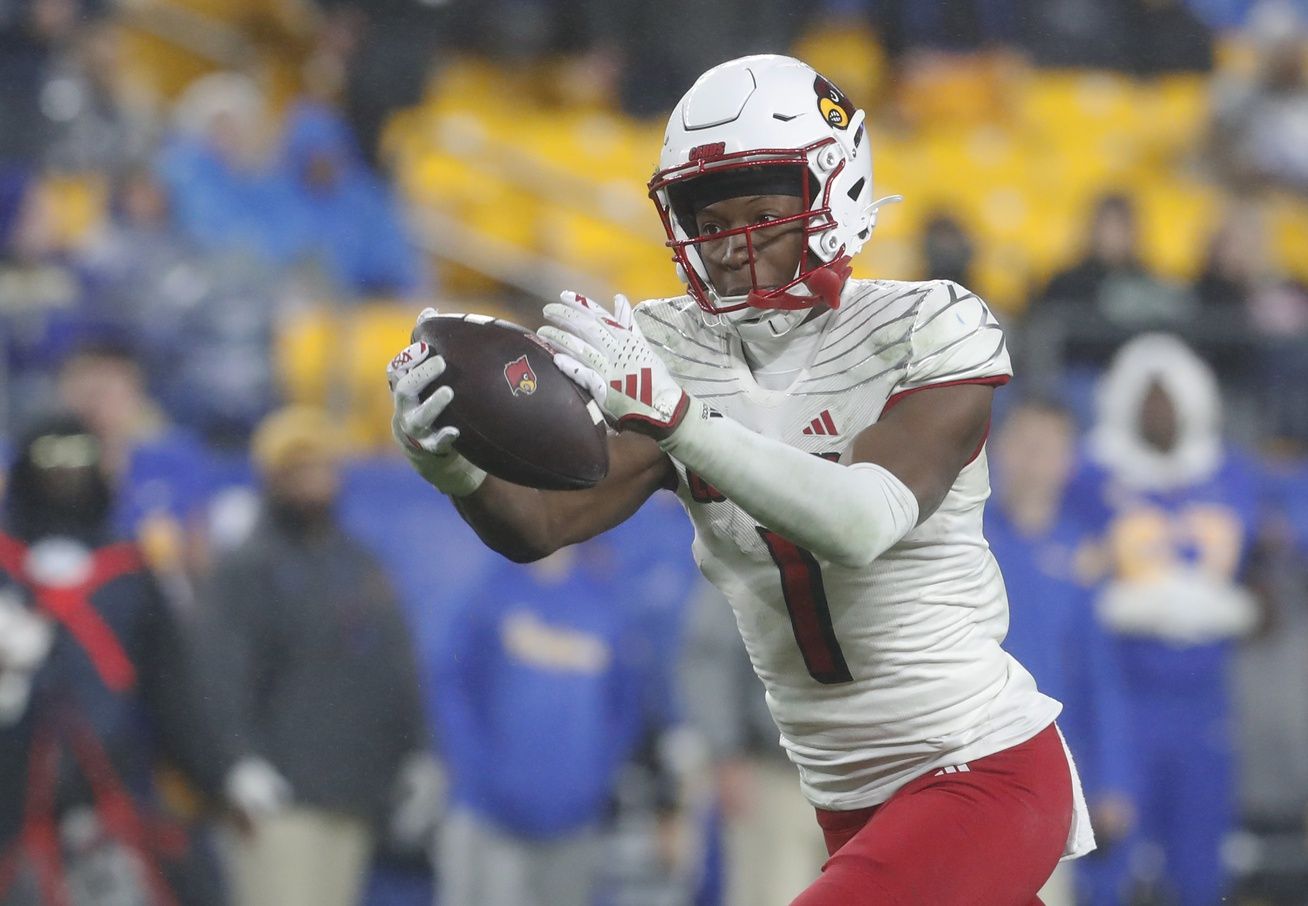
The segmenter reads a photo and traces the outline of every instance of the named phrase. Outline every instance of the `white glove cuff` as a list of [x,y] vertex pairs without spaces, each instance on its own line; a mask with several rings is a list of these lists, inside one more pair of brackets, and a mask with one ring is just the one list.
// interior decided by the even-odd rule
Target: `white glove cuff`
[[413,448],[401,442],[407,457],[418,473],[430,484],[446,495],[453,497],[465,497],[477,491],[486,478],[487,473],[457,453],[435,454]]
[[688,414],[676,430],[659,447],[696,473],[764,526],[824,559],[851,568],[866,567],[916,526],[920,510],[915,495],[901,480],[885,468],[869,462],[846,466],[822,459],[756,433],[725,417],[709,417],[706,405],[693,399]]

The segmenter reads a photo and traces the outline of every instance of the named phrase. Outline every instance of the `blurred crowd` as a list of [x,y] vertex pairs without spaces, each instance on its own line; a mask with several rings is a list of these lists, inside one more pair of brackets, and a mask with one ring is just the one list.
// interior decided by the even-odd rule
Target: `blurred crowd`
[[[987,530],[1013,601],[1008,646],[1067,709],[1061,724],[1079,760],[1102,849],[1055,880],[1046,903],[1207,905],[1225,890],[1245,902],[1303,904],[1308,882],[1308,303],[1303,248],[1273,254],[1271,208],[1308,205],[1308,4],[1286,0],[979,0],[612,4],[595,0],[279,0],[275,2],[0,0],[0,440],[7,451],[0,530],[0,905],[409,904],[784,904],[821,868],[822,846],[723,601],[696,580],[680,505],[664,494],[618,531],[526,568],[487,552],[443,499],[374,439],[387,437],[383,369],[422,304],[503,312],[532,325],[541,297],[479,275],[466,245],[448,248],[426,229],[388,151],[387,133],[462,54],[512,74],[562,59],[561,79],[534,87],[547,104],[605,102],[628,118],[661,117],[701,69],[745,52],[788,49],[816,28],[872,30],[891,73],[885,96],[962,57],[1041,71],[1110,70],[1140,79],[1181,72],[1207,78],[1212,121],[1188,162],[1227,198],[1195,275],[1159,274],[1142,252],[1139,186],[1121,186],[1072,211],[1083,251],[1040,277],[1004,312],[1019,378],[1000,394],[990,451],[994,490]],[[976,282],[979,240],[967,216],[942,204],[923,217],[908,277]],[[305,313],[326,309],[339,319],[304,376]],[[1253,65],[1223,68],[1218,58],[1233,35]]]

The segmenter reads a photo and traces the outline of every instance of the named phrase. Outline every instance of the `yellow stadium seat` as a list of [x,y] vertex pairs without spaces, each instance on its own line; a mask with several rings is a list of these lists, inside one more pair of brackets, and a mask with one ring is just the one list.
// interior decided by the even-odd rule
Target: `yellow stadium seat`
[[60,173],[49,175],[42,179],[38,189],[50,218],[55,245],[63,250],[74,249],[84,244],[107,217],[109,192],[105,176],[97,173]]
[[1140,139],[1153,163],[1164,166],[1172,164],[1201,147],[1210,121],[1210,87],[1205,77],[1193,75],[1175,75],[1157,79],[1143,89]]
[[276,341],[276,359],[281,383],[288,400],[295,403],[325,405],[330,393],[331,377],[335,364],[340,361],[339,352],[340,332],[333,311],[325,306],[314,306],[295,313],[281,324]]
[[1220,193],[1213,187],[1197,181],[1159,175],[1137,185],[1134,193],[1139,205],[1142,250],[1145,262],[1165,277],[1181,280],[1190,280],[1196,275],[1202,263],[1209,238],[1214,230],[1222,202]]
[[996,312],[1011,314],[1020,313],[1025,307],[1031,288],[1031,277],[1028,261],[1020,246],[1011,243],[991,242],[983,246],[975,257],[973,267],[975,289]]
[[1003,58],[993,58],[983,55],[940,55],[919,59],[902,72],[895,103],[899,115],[903,121],[915,127],[933,126],[968,130],[979,124],[1001,121],[1006,116],[1010,89],[1010,68]]
[[1268,201],[1267,210],[1271,238],[1272,256],[1277,266],[1284,272],[1303,282],[1308,283],[1308,230],[1308,204],[1298,197],[1286,195],[1275,195]]
[[1107,134],[1132,134],[1139,125],[1138,89],[1126,76],[1104,72],[1063,71],[1059,72],[1042,71],[1031,74],[1021,82],[1018,91],[1018,115],[1023,135],[1028,138],[1038,138],[1058,147],[1079,146]]
[[414,321],[415,312],[412,306],[385,301],[372,301],[345,314],[345,343],[342,352],[347,435],[357,447],[373,450],[385,447],[390,441],[391,400],[385,377],[385,369],[391,357],[407,344]]
[[122,57],[124,64],[135,76],[144,80],[165,97],[176,97],[193,81],[216,70],[218,66],[211,60],[197,53],[145,30],[127,25],[122,28]]

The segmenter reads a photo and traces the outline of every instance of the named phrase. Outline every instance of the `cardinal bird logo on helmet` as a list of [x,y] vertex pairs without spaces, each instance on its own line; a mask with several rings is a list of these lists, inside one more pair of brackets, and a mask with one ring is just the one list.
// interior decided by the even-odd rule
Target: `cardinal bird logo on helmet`
[[514,396],[521,394],[530,395],[536,391],[538,382],[537,377],[527,359],[526,354],[504,365],[504,376]]
[[831,126],[842,130],[848,127],[856,111],[852,102],[828,80],[818,74],[814,81],[813,87],[818,99],[818,108],[823,117]]

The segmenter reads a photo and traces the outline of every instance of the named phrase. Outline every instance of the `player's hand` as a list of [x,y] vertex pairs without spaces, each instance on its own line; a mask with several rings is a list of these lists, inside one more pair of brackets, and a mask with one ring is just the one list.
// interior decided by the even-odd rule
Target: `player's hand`
[[[415,342],[393,357],[386,370],[393,400],[392,434],[410,462],[423,478],[443,493],[452,496],[465,496],[474,492],[485,478],[485,472],[460,455],[453,447],[459,436],[458,428],[451,426],[437,428],[433,425],[453,398],[453,390],[446,385],[439,385],[424,401],[419,398],[425,390],[438,382],[446,367],[443,358],[424,342]],[[427,308],[419,315],[418,323],[436,315],[435,309]]]
[[623,295],[616,296],[613,313],[575,292],[563,292],[560,303],[546,305],[544,315],[551,325],[540,328],[539,335],[556,349],[555,364],[576,383],[589,392],[607,416],[619,429],[634,430],[662,440],[678,427],[686,413],[690,400],[646,341],[633,317],[632,307]]

